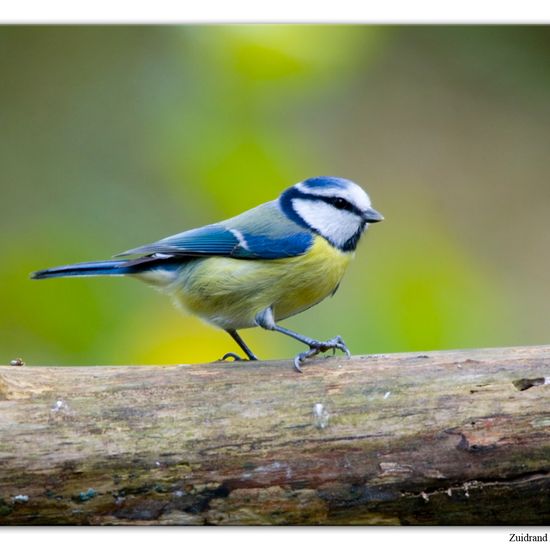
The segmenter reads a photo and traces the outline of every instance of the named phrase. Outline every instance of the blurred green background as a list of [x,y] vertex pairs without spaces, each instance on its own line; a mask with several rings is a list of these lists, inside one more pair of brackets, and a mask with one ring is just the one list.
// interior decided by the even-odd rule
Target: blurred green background
[[[0,26],[0,241],[0,364],[19,356],[31,364],[131,364],[211,361],[236,347],[226,334],[174,309],[168,298],[135,281],[116,278],[64,279],[39,282],[28,279],[31,270],[101,258],[184,230],[223,219],[277,196],[285,187],[312,175],[337,175],[355,180],[370,193],[374,206],[386,216],[386,222],[370,228],[336,297],[282,324],[320,339],[342,334],[354,354],[540,343],[549,342],[550,238],[550,32],[547,26],[248,26]],[[242,334],[261,358],[290,357],[302,346],[281,335],[251,329]]]

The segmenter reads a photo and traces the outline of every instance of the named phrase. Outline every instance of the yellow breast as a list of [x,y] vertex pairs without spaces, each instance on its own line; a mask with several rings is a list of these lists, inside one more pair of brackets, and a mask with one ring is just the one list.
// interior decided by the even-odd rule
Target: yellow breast
[[324,238],[316,236],[312,246],[305,255],[277,260],[241,260],[229,258],[213,257],[190,262],[182,271],[172,289],[177,302],[196,315],[222,328],[245,328],[254,326],[256,315],[272,305],[276,320],[284,319],[307,309],[324,299],[336,289],[354,253],[344,253],[330,245]]
[[[321,301],[336,290],[353,255],[352,253],[344,253],[334,247],[321,237],[317,236],[311,249],[301,257],[293,258],[292,267],[288,263],[284,263],[287,270],[283,276],[285,290],[274,304],[274,312],[276,320],[288,317],[305,310]],[[285,260],[278,260],[282,264]]]

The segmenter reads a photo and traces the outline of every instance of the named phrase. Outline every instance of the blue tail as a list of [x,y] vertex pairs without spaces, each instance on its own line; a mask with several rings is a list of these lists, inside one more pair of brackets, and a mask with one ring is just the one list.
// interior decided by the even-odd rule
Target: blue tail
[[131,274],[136,272],[136,268],[127,260],[109,260],[103,261],[88,262],[51,268],[35,272],[31,274],[31,279],[44,279],[61,277],[97,276],[102,275],[111,276]]

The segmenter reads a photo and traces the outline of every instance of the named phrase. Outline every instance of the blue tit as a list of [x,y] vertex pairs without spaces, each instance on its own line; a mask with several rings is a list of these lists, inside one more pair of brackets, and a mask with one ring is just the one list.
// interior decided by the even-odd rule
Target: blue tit
[[[74,264],[38,271],[31,275],[35,279],[83,276],[131,276],[154,286],[172,296],[175,303],[209,323],[226,331],[235,341],[250,360],[258,359],[236,331],[257,326],[287,335],[308,346],[308,350],[297,355],[293,364],[299,372],[305,360],[321,352],[337,349],[351,355],[340,335],[326,341],[318,341],[280,326],[278,322],[308,309],[335,293],[360,239],[369,224],[383,220],[383,216],[371,207],[371,201],[363,189],[349,180],[337,177],[314,177],[298,183],[287,189],[275,200],[263,204],[225,221],[170,236],[154,243],[129,250],[118,255],[112,260]],[[229,353],[223,357],[238,359],[237,354]]]

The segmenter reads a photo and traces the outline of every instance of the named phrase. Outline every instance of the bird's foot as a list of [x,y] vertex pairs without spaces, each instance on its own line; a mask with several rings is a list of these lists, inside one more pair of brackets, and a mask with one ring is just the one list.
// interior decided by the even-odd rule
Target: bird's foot
[[243,359],[237,354],[232,352],[228,352],[223,355],[218,361],[222,362],[231,359],[234,361],[242,361]]
[[230,359],[234,361],[249,361],[258,360],[254,357],[255,358],[243,358],[237,354],[232,352],[229,352],[225,354],[224,353],[223,357],[218,360],[220,362],[226,361]]
[[338,349],[345,353],[348,358],[350,358],[351,354],[344,341],[339,335],[330,340],[322,342],[316,341],[312,341],[310,344],[310,349],[297,355],[294,360],[294,367],[298,372],[302,372],[301,367],[305,360],[319,354],[333,349],[333,355]]

